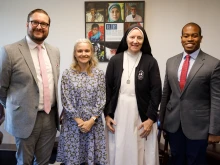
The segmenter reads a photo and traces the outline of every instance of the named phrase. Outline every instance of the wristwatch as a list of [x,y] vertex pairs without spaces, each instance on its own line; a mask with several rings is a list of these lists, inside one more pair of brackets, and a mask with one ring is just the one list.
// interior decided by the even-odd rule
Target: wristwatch
[[93,116],[91,117],[94,121],[95,123],[97,120],[97,118]]

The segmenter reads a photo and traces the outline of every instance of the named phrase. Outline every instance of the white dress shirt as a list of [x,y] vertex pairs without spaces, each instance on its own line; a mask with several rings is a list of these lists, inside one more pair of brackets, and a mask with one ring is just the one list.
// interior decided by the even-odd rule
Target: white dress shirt
[[133,19],[132,14],[131,14],[127,16],[125,22],[143,22],[142,19],[143,18],[139,15],[137,13]]
[[192,67],[199,53],[200,49],[197,50],[191,54],[188,54],[184,51],[182,59],[178,69],[178,81],[180,81],[180,76],[182,69],[183,64],[185,60],[186,55],[190,55],[189,68],[188,69],[187,76],[188,78],[188,74],[189,74]]

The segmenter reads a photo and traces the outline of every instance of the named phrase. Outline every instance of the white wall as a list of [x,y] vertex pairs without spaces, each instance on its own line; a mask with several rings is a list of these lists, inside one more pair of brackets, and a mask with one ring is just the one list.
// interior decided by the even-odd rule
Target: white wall
[[[162,82],[164,77],[166,59],[183,51],[180,41],[181,30],[184,25],[189,22],[197,22],[202,28],[203,40],[201,46],[204,51],[220,59],[220,41],[219,43],[220,35],[219,31],[220,29],[220,0],[145,0],[145,28],[148,34],[149,39],[154,57],[157,59],[160,67]],[[68,68],[72,60],[73,45],[77,39],[84,38],[85,31],[84,8],[84,4],[85,0],[40,0],[36,1],[32,0],[0,0],[0,19],[1,23],[0,28],[0,46],[12,43],[21,39],[26,35],[26,24],[27,14],[32,10],[36,8],[41,8],[47,11],[50,16],[52,21],[50,29],[50,33],[46,41],[51,44],[56,46],[60,49],[61,55],[61,74],[65,68]],[[4,130],[2,125],[0,129],[4,134],[4,138],[3,143],[14,143],[13,136],[8,135]],[[105,71],[107,63],[100,63],[99,67]]]

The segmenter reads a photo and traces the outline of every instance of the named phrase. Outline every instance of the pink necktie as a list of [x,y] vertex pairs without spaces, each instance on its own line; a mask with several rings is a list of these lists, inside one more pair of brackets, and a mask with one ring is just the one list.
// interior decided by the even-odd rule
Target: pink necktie
[[40,68],[41,74],[43,85],[43,96],[44,106],[44,110],[48,115],[51,109],[50,94],[48,79],[47,74],[46,67],[43,57],[42,53],[42,49],[41,45],[39,45],[37,46],[38,50],[38,56]]
[[179,83],[181,91],[182,91],[185,85],[187,76],[188,69],[189,67],[190,55],[186,55],[185,60],[183,64],[181,73],[180,78],[180,82]]

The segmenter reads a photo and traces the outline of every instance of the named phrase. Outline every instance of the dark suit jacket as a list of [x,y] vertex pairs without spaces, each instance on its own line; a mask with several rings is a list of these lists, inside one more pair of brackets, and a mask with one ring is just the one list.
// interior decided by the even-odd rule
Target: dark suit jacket
[[[37,115],[38,110],[39,98],[39,91],[37,83],[37,77],[30,51],[27,43],[26,38],[13,44],[5,46],[0,49],[0,102],[5,108],[5,128],[7,132],[16,137],[21,138],[27,138],[31,133],[33,129]],[[46,43],[45,42],[45,46],[51,63],[55,85],[54,89],[56,90],[56,99],[57,103],[55,108],[56,110],[56,118],[57,128],[59,128],[58,105],[58,85],[59,71],[60,57],[58,49]]]
[[183,132],[187,138],[195,140],[203,139],[207,139],[208,133],[216,135],[220,135],[220,61],[217,59],[207,54],[202,51],[200,51],[191,69],[189,74],[184,88],[182,92],[180,90],[177,73],[183,54],[183,53],[177,55],[169,59],[168,60],[166,66],[166,74],[164,82],[163,92],[160,111],[160,119],[162,128],[167,131],[172,133],[176,132],[181,125]]
[[[142,122],[149,118],[156,122],[157,117],[157,113],[161,98],[161,82],[159,70],[157,62],[153,57],[149,55],[143,54],[138,65],[135,70],[135,89],[136,95],[139,114]],[[106,95],[107,93],[106,100],[106,105],[104,111],[105,116],[110,115],[113,119],[117,104],[120,86],[121,86],[121,79],[123,71],[123,53],[119,53],[112,57],[108,65],[106,73]],[[140,73],[143,73],[143,79],[140,78]]]

